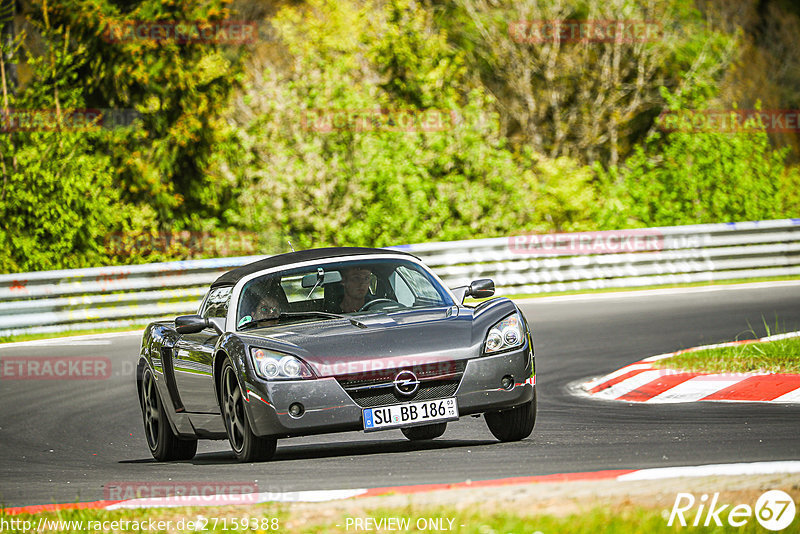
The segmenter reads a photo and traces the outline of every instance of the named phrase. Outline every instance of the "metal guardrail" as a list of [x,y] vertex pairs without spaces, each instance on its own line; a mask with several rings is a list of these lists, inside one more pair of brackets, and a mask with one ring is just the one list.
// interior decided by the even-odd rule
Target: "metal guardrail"
[[[566,234],[532,234],[498,238],[420,244],[391,247],[413,253],[425,261],[452,288],[478,278],[494,278],[500,295],[635,287],[679,283],[800,275],[800,219],[714,224]],[[128,326],[196,311],[209,283],[226,270],[260,259],[264,256],[242,256],[216,259],[0,275],[0,336]]]

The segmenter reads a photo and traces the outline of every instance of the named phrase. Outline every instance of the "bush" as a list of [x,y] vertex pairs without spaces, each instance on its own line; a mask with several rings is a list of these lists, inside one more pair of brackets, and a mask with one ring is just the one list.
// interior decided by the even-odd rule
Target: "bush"
[[[146,229],[154,223],[146,210],[123,203],[114,180],[114,171],[109,154],[97,149],[102,140],[113,133],[94,127],[77,127],[70,112],[86,108],[78,82],[78,73],[88,60],[87,49],[79,45],[70,49],[68,32],[63,28],[42,27],[41,34],[48,47],[43,54],[30,59],[28,65],[34,77],[17,96],[9,95],[4,105],[6,113],[10,109],[40,111],[29,116],[36,117],[34,132],[25,124],[0,137],[0,170],[3,176],[3,187],[0,196],[0,219],[4,220],[0,234],[0,270],[7,272],[84,267],[118,262],[106,252],[105,244],[109,235],[135,226]],[[9,124],[22,115],[9,115]]]
[[[785,171],[786,149],[774,150],[766,133],[755,124],[746,124],[744,131],[732,133],[705,131],[674,131],[667,133],[656,131],[619,167],[612,167],[604,176],[613,208],[605,212],[605,225],[613,227],[657,226],[771,219],[785,217],[784,206],[778,197],[784,183],[795,175]],[[702,110],[703,103],[688,105],[689,100],[672,96],[664,91],[673,112],[695,108]],[[785,205],[791,204],[791,193],[787,192]]]
[[[289,71],[270,61],[247,82],[244,94],[229,115],[238,122],[249,159],[229,173],[241,173],[253,184],[243,192],[239,224],[291,238],[296,246],[351,245],[385,246],[401,243],[492,237],[528,230],[575,229],[591,225],[591,206],[596,205],[590,171],[579,167],[566,158],[551,161],[529,151],[514,153],[499,132],[498,117],[491,112],[493,100],[480,87],[463,94],[453,89],[468,87],[461,59],[421,9],[401,0],[387,3],[382,10],[359,7],[357,2],[328,2],[316,0],[304,11],[286,9],[274,21],[291,56]],[[421,122],[404,132],[391,125],[373,125],[381,110],[405,110],[418,117],[429,111],[445,118],[444,127],[427,131]],[[355,120],[341,128],[325,123],[326,111],[354,112],[367,112],[371,119],[361,123]]]
[[92,147],[84,135],[59,132],[49,132],[31,135],[15,147],[16,172],[11,173],[4,186],[4,195],[0,203],[0,217],[4,223],[0,235],[3,249],[0,253],[0,268],[4,272],[26,271],[98,265],[107,261],[103,246],[105,237],[118,221],[119,196],[112,183],[108,158],[92,155]]

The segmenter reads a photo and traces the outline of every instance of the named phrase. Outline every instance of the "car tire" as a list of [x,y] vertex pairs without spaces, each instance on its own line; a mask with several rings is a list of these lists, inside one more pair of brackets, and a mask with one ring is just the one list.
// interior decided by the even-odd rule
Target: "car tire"
[[236,371],[230,360],[226,359],[221,371],[220,386],[220,401],[222,414],[229,442],[234,453],[240,462],[249,462],[266,461],[272,458],[276,450],[277,442],[276,438],[267,438],[255,435],[252,431],[245,411],[244,398],[236,375]]
[[446,430],[447,424],[446,422],[442,423],[437,423],[428,425],[404,428],[401,428],[401,431],[406,438],[412,441],[429,440],[437,438],[444,434]]
[[191,460],[195,455],[197,448],[197,439],[182,439],[175,434],[170,425],[151,370],[146,367],[142,379],[141,406],[142,410],[145,436],[150,450],[154,458],[159,461]]
[[537,408],[537,403],[536,392],[534,388],[534,397],[530,402],[507,410],[485,413],[485,419],[488,427],[492,434],[499,440],[503,442],[519,441],[526,438],[531,434],[535,424]]

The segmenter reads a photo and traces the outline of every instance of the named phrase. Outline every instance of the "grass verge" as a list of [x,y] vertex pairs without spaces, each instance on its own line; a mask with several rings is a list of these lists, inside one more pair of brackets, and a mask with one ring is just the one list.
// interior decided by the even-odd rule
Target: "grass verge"
[[[661,480],[656,484],[649,480],[622,482],[610,479],[450,489],[412,494],[393,493],[382,496],[339,500],[321,503],[272,503],[191,508],[187,507],[108,511],[102,510],[69,510],[36,514],[6,515],[0,510],[3,532],[259,532],[265,533],[454,532],[482,534],[508,533],[545,534],[562,533],[765,532],[752,514],[743,527],[728,526],[728,515],[735,504],[748,504],[753,511],[764,491],[779,489],[786,492],[794,502],[800,502],[800,482],[795,473],[675,478]],[[689,491],[698,498],[695,506],[682,507],[687,525],[697,518],[706,519],[700,503],[712,495],[718,496],[720,505],[726,505],[719,515],[722,526],[681,527],[676,520],[671,527],[667,522],[676,509],[679,495]],[[798,515],[784,532],[795,532],[800,519]]]
[[[144,532],[251,532],[266,533],[275,532],[305,534],[363,532],[456,532],[468,534],[522,533],[541,534],[559,533],[582,534],[615,533],[645,534],[656,533],[674,533],[687,529],[676,524],[668,527],[665,509],[621,504],[613,507],[588,507],[583,511],[566,515],[517,513],[505,511],[483,512],[463,510],[451,506],[437,507],[412,506],[371,509],[360,515],[336,512],[307,514],[299,511],[294,513],[273,505],[251,507],[238,515],[231,515],[230,510],[199,508],[118,511],[74,510],[34,515],[0,515],[0,522],[4,522],[4,532],[33,532],[40,528],[42,532],[86,533]],[[724,523],[722,527],[688,529],[692,531],[735,532],[739,534],[764,531],[754,519],[742,527],[732,527]],[[720,517],[725,522],[726,514]]]
[[0,336],[0,344],[5,343],[44,339],[79,336],[108,333],[134,331],[138,330],[142,332],[147,325],[142,323],[141,325],[132,325],[113,328],[104,328],[69,331],[53,333],[45,333],[23,334],[8,336]]
[[790,373],[800,374],[800,337],[796,337],[766,342],[750,343],[684,353],[655,363],[657,367],[691,371],[737,373],[751,372]]

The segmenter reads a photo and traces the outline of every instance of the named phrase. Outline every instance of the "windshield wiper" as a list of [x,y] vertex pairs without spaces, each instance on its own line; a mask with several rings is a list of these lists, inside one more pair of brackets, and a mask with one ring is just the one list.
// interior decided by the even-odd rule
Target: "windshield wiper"
[[263,322],[274,321],[277,319],[294,318],[301,318],[318,317],[332,319],[348,319],[351,324],[360,328],[368,328],[364,324],[351,317],[339,314],[320,311],[308,310],[310,311],[294,312],[281,312],[277,317],[269,318],[265,318],[253,320],[241,326],[239,330],[244,330]]
[[351,317],[345,315],[321,311],[308,310],[310,311],[294,312],[281,312],[278,318],[293,318],[314,317],[348,319],[351,324],[360,328],[368,328],[364,324]]

